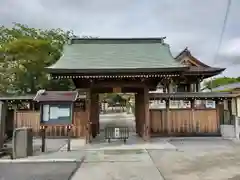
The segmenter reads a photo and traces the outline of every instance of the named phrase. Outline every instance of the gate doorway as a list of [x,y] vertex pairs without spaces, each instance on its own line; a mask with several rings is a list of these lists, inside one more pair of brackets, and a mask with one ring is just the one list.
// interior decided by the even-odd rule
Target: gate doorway
[[[107,93],[109,94],[94,91],[94,89],[90,92],[87,101],[87,107],[90,111],[89,112],[89,118],[87,140],[86,138],[87,143],[106,142],[106,128],[110,126],[115,128],[122,127],[127,128],[129,133],[129,138],[141,137],[142,139],[147,140],[150,138],[150,129],[149,110],[148,105],[149,99],[144,95],[148,95],[148,91],[143,88],[138,88],[136,92],[130,93]],[[119,141],[113,137],[113,141]]]

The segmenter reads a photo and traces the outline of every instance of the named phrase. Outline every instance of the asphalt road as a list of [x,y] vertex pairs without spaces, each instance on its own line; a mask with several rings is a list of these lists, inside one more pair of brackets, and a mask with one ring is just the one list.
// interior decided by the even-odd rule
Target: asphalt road
[[75,163],[61,163],[57,162],[59,163],[0,163],[0,180],[66,180],[70,179],[70,178],[75,171],[79,164]]

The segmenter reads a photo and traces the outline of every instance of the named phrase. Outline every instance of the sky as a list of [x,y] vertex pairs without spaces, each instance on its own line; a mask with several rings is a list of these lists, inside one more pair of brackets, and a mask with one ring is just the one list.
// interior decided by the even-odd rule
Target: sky
[[166,37],[165,42],[170,45],[172,54],[176,55],[187,46],[193,55],[203,62],[216,67],[226,67],[227,69],[221,76],[240,76],[240,0],[232,0],[232,1],[221,48],[220,49],[217,58],[215,58],[220,36],[227,7],[228,0],[133,0],[0,0],[0,25],[9,26],[14,22],[26,24],[30,27],[43,28],[61,28],[65,30],[73,30],[74,34],[81,36],[81,35],[102,37]]

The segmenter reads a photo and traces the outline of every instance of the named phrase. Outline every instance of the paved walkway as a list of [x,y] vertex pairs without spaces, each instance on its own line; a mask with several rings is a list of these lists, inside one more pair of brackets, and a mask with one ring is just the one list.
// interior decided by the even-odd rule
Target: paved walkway
[[[66,152],[66,141],[58,141],[50,140],[48,146],[50,150],[45,154],[41,154],[19,160],[14,160],[14,162],[22,163],[31,162],[58,162],[55,164],[68,163],[82,163],[72,178],[74,180],[83,179],[90,180],[94,179],[103,180],[111,180],[115,179],[122,180],[150,180],[201,180],[240,180],[240,143],[219,138],[154,138],[149,142],[145,142],[131,132],[130,138],[125,145],[122,141],[114,141],[110,143],[106,142],[101,134],[91,145],[85,145],[83,139],[73,139],[71,142],[72,152]],[[133,118],[125,114],[121,113],[119,118],[119,114],[105,115],[104,122],[112,122],[116,116],[120,119],[125,116],[130,117],[126,123],[131,127],[133,123]],[[55,152],[50,149],[55,149]],[[61,146],[60,150],[57,150]],[[60,172],[61,167],[59,166]]]
[[84,179],[89,180],[93,179],[104,180],[111,180],[115,179],[122,180],[150,180],[148,179],[155,180],[164,180],[154,164],[151,158],[146,150],[141,150],[133,149],[131,150],[107,150],[91,151],[87,151],[85,160],[81,166],[77,171],[73,177],[72,180]]

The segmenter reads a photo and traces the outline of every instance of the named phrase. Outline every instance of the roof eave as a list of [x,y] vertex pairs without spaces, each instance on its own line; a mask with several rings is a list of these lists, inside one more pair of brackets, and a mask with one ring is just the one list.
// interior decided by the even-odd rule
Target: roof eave
[[89,74],[108,73],[151,73],[170,72],[182,72],[190,68],[188,67],[170,67],[166,68],[129,68],[123,69],[125,68],[119,69],[114,68],[110,69],[68,69],[50,68],[46,68],[47,72],[51,74]]
[[199,73],[207,75],[212,75],[210,74],[217,75],[221,73],[225,70],[227,69],[225,68],[218,68],[208,71],[201,70],[199,71],[192,71],[190,70],[184,73],[186,75],[199,74]]

